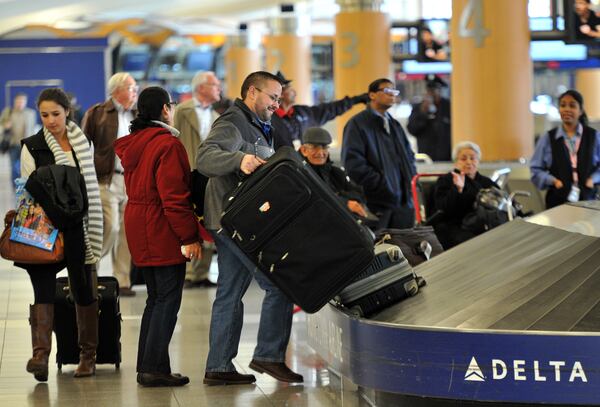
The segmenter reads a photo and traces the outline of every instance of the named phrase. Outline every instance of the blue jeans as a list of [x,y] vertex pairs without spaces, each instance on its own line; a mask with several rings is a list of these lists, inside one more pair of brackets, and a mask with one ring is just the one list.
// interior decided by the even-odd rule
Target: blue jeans
[[180,307],[185,276],[185,262],[178,265],[149,267],[140,267],[144,274],[148,295],[142,320],[138,347],[137,372],[146,373],[171,373],[168,349],[177,320],[177,315]]
[[14,180],[20,177],[20,159],[21,149],[20,145],[18,146],[11,146],[9,149],[9,153],[11,169],[11,176],[13,190],[15,187]]
[[213,304],[209,341],[209,351],[206,367],[206,372],[231,372],[235,370],[232,361],[237,355],[243,321],[244,310],[243,297],[254,277],[265,292],[265,296],[263,300],[256,346],[253,357],[255,360],[269,362],[284,362],[291,330],[293,305],[282,292],[267,279],[251,262],[248,258],[235,244],[228,236],[211,231],[217,247],[219,272],[218,283],[215,300]]

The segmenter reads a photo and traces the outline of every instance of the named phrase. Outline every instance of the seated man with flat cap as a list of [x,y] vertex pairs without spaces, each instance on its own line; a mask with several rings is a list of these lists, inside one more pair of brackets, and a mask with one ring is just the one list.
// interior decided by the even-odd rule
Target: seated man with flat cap
[[316,127],[311,127],[306,130],[303,135],[303,143],[300,148],[299,151],[305,161],[309,163],[311,167],[331,188],[349,210],[362,219],[369,219],[374,216],[368,212],[364,203],[366,200],[363,192],[362,187],[350,180],[344,169],[333,164],[329,157],[329,146],[332,141],[331,135],[324,129]]
[[302,141],[301,137],[307,128],[322,125],[351,109],[355,105],[361,103],[367,103],[369,100],[367,93],[351,97],[347,96],[341,99],[332,102],[319,104],[314,106],[300,105],[295,104],[297,93],[291,84],[292,80],[286,78],[279,70],[276,75],[282,84],[283,88],[279,107],[272,116],[271,121],[273,126],[274,148],[277,149],[282,145],[292,146],[298,149]]

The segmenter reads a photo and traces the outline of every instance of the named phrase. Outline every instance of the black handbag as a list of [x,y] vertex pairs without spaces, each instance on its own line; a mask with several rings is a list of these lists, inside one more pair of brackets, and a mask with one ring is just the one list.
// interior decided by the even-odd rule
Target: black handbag
[[509,215],[508,211],[512,211],[513,219],[517,214],[517,209],[510,204],[510,198],[506,192],[494,187],[482,189],[478,192],[474,205],[474,209],[465,216],[462,221],[461,228],[478,235],[503,224],[509,221]]
[[194,207],[194,211],[196,215],[200,218],[202,218],[204,213],[204,205],[205,193],[207,185],[209,178],[194,169],[191,173],[191,200]]
[[10,148],[10,130],[5,130],[2,135],[2,137],[0,141],[0,153],[4,154],[8,152]]

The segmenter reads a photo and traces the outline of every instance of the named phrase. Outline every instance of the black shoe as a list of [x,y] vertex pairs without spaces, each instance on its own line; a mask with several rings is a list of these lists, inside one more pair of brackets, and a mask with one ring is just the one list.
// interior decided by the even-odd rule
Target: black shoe
[[217,287],[217,283],[214,283],[207,278],[196,283],[198,285],[209,288]]
[[303,382],[303,376],[298,374],[294,372],[290,369],[282,362],[268,362],[258,361],[253,359],[250,364],[249,367],[256,371],[260,373],[265,373],[269,375],[282,382],[299,383]]
[[236,371],[230,372],[206,372],[204,378],[203,383],[210,386],[219,385],[253,384],[256,380],[255,376],[251,374],[241,374]]
[[152,373],[137,373],[137,382],[141,385],[145,387],[170,387],[181,386],[185,385],[189,383],[189,378],[185,376],[178,374]]

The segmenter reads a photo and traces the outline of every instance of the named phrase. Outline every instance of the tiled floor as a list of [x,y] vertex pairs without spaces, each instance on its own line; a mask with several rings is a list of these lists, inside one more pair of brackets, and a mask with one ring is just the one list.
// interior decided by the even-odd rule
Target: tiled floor
[[[324,363],[306,344],[305,317],[303,313],[296,314],[288,354],[288,364],[305,377],[304,385],[288,385],[258,373],[256,385],[209,387],[202,385],[206,355],[211,305],[216,289],[199,288],[185,290],[178,322],[170,350],[173,371],[190,376],[191,383],[181,388],[142,388],[136,384],[135,363],[140,323],[146,296],[144,286],[136,287],[137,297],[121,298],[122,326],[122,363],[119,371],[110,365],[98,365],[96,377],[75,379],[71,376],[75,366],[67,365],[59,372],[55,363],[51,363],[48,383],[38,383],[25,369],[26,360],[31,356],[31,339],[28,321],[28,306],[34,298],[27,274],[20,269],[14,268],[10,262],[0,259],[0,406],[12,407],[21,406],[111,406],[298,406],[358,406],[367,405],[355,391],[341,391],[338,378],[328,373]],[[253,284],[245,298],[246,312],[243,332],[238,356],[234,362],[240,372],[252,372],[248,367],[255,342],[262,291]],[[8,207],[12,205],[12,195],[8,182],[8,158],[0,155],[0,214],[4,214]],[[54,362],[55,354],[54,348],[50,358]]]

